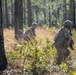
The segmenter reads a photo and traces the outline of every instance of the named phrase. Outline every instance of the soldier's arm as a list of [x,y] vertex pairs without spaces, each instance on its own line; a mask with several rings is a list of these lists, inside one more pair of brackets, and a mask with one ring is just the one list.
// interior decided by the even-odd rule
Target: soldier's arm
[[69,46],[73,51],[74,49],[73,47],[74,43],[73,38],[71,35],[73,34],[69,34],[67,35],[68,39],[67,40],[71,42],[69,42]]
[[32,39],[35,39],[36,35],[34,30],[31,30],[31,33]]
[[24,34],[25,39],[29,40],[30,42],[31,40],[31,29],[29,27],[29,30],[28,28]]
[[66,40],[69,47],[73,50],[74,50],[73,46],[74,42],[70,32],[67,30],[66,29],[64,36]]
[[64,29],[64,38],[68,41],[72,39],[71,34],[70,36],[70,31],[66,29],[65,31]]

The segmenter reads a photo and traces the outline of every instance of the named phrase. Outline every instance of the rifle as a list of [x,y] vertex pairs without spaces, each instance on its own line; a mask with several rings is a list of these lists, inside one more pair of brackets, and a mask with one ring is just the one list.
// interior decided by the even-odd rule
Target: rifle
[[[74,50],[73,46],[74,44],[73,38],[72,40],[71,40],[69,45],[72,50]],[[72,37],[72,33],[70,29],[70,34]]]
[[74,41],[72,39],[70,43],[70,47],[73,51],[74,50],[73,45],[74,45]]

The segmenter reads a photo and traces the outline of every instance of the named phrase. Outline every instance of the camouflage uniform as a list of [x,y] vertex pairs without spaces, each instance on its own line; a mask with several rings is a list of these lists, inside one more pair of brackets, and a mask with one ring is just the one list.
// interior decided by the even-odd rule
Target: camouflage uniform
[[30,41],[35,39],[36,36],[35,31],[36,26],[37,28],[37,23],[34,22],[31,27],[29,27],[23,35],[23,39],[26,41]]
[[61,64],[61,62],[62,62],[67,58],[70,53],[69,49],[68,48],[72,39],[72,35],[71,37],[70,32],[71,28],[70,27],[72,26],[72,22],[68,20],[67,20],[63,23],[64,27],[61,28],[56,35],[54,39],[55,42],[54,45],[57,50],[58,53],[57,64]]

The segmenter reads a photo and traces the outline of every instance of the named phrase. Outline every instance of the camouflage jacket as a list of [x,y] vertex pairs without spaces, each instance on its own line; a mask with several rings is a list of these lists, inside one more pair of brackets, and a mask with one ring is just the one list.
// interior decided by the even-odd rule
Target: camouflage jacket
[[35,33],[35,29],[34,29],[31,27],[29,27],[24,34],[24,37],[26,37],[26,36],[31,39],[35,39],[36,35]]
[[55,42],[56,43],[60,45],[62,45],[67,48],[68,47],[69,47],[70,42],[72,39],[72,35],[71,37],[70,32],[66,27],[62,27],[57,33],[55,36],[54,40]]

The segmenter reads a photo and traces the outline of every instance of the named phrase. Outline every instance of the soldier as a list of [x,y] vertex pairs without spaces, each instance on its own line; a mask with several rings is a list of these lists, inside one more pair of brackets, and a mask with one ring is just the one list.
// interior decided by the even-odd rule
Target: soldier
[[58,65],[62,63],[60,62],[62,62],[69,56],[70,52],[68,48],[69,46],[72,50],[71,45],[72,47],[74,43],[72,37],[71,32],[73,29],[73,25],[71,21],[70,20],[66,20],[65,22],[64,20],[63,26],[58,32],[55,37],[54,40],[55,41],[54,45],[57,50],[58,56],[56,65],[57,63]]
[[31,40],[34,40],[36,36],[35,31],[36,28],[38,24],[35,22],[31,24],[33,25],[32,26],[28,28],[24,34],[23,35],[23,39],[26,41],[30,41],[31,43]]

